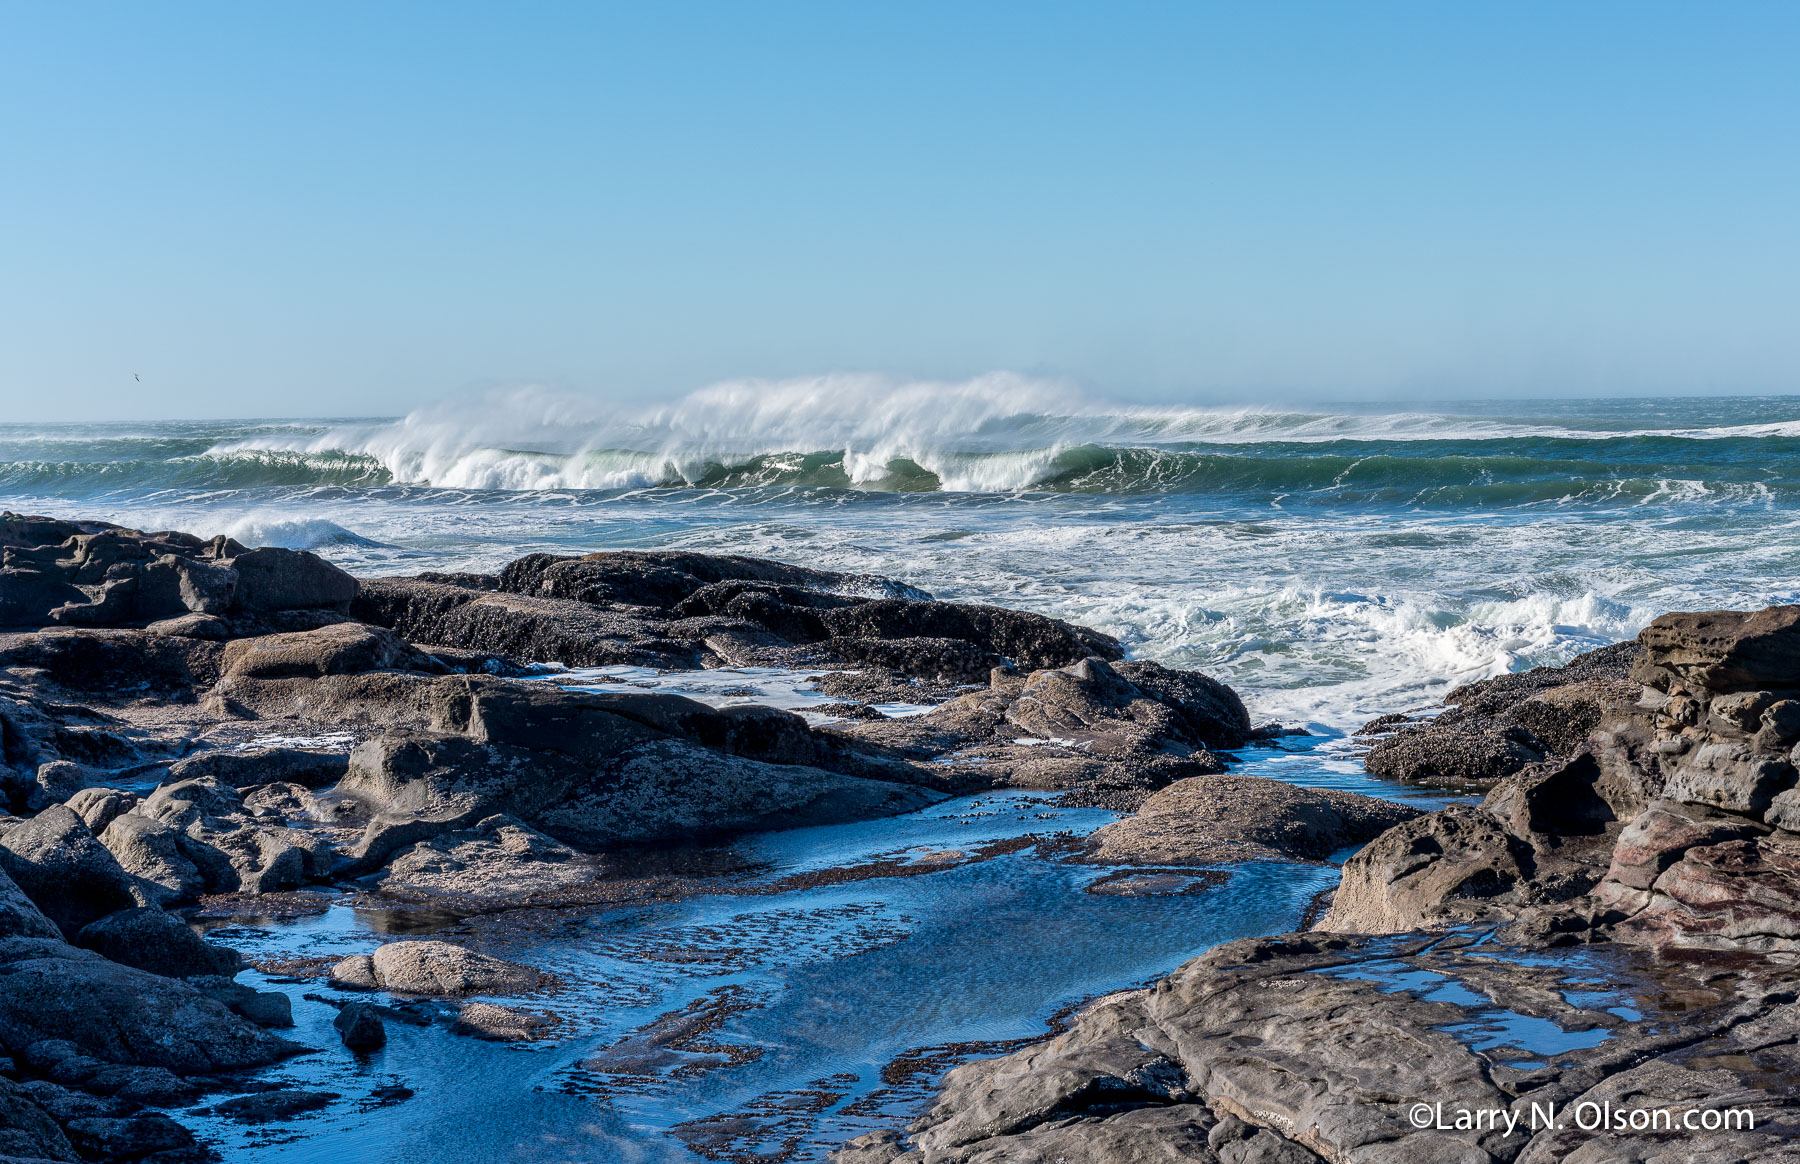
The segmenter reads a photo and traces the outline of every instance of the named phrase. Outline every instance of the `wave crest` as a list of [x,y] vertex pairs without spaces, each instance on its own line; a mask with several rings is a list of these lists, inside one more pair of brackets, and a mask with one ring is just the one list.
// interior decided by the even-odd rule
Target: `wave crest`
[[1421,412],[1374,413],[1124,406],[1094,399],[1064,384],[999,373],[961,382],[905,382],[858,375],[723,383],[659,405],[627,405],[541,388],[518,388],[440,404],[392,421],[257,425],[195,444],[194,425],[174,436],[112,434],[37,440],[0,434],[17,459],[0,462],[0,485],[21,492],[125,489],[412,485],[471,491],[810,488],[895,492],[1243,493],[1282,503],[1287,497],[1448,505],[1748,501],[1800,486],[1765,467],[1800,454],[1800,420],[1660,429],[1630,428],[1631,411],[1578,427]]

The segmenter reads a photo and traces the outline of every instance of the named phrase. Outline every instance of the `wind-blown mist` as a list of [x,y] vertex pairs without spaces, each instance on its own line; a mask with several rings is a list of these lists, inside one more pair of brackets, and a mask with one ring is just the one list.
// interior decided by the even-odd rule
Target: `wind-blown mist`
[[[399,421],[268,432],[212,445],[194,459],[195,473],[305,475],[339,483],[394,483],[491,490],[805,486],[901,491],[1004,492],[1036,489],[1093,492],[1236,489],[1307,490],[1327,486],[1430,490],[1512,482],[1537,482],[1600,484],[1597,495],[1644,496],[1695,485],[1678,453],[1689,441],[1800,437],[1800,420],[1669,426],[1622,426],[1642,416],[1637,407],[1557,423],[1422,412],[1368,413],[1129,406],[1092,399],[1067,386],[999,373],[960,383],[886,381],[869,376],[716,384],[664,406],[610,406],[589,397],[525,387],[421,410]],[[1284,458],[1266,445],[1309,445]],[[1371,449],[1368,442],[1404,442],[1414,448]]]

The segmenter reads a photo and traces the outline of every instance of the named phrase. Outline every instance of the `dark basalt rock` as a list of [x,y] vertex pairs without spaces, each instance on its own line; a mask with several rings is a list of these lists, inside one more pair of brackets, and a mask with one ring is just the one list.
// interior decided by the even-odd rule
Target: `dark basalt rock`
[[346,1047],[354,1051],[370,1051],[385,1046],[387,1039],[385,1028],[378,1013],[370,1005],[359,1003],[351,1003],[341,1009],[334,1020],[334,1026]]
[[868,575],[852,575],[739,556],[673,552],[616,551],[573,557],[533,554],[508,565],[498,576],[499,590],[596,603],[672,608],[708,585],[732,582],[754,582],[800,590],[927,599],[929,594],[890,580]]
[[1363,760],[1373,774],[1411,782],[1468,786],[1492,783],[1533,763],[1577,752],[1611,708],[1632,702],[1638,688],[1627,678],[1643,650],[1638,643],[1622,643],[1589,652],[1560,667],[1539,668],[1466,685],[1450,692],[1440,715],[1424,720],[1386,715],[1357,734],[1393,733],[1373,744]]
[[235,1014],[265,1028],[287,1028],[295,1026],[291,1001],[287,995],[278,991],[260,991],[222,975],[194,975],[183,980],[203,994],[224,1005]]
[[1529,764],[1545,758],[1530,732],[1516,727],[1505,731],[1465,730],[1452,725],[1431,725],[1404,729],[1372,746],[1363,759],[1369,773],[1409,782],[1482,784],[1494,782]]
[[30,1162],[39,1160],[74,1161],[80,1159],[61,1127],[24,1087],[8,1079],[0,1078],[0,1157]]
[[321,609],[348,611],[360,588],[356,579],[310,552],[268,547],[241,552],[227,559],[225,563],[239,575],[235,607],[249,612],[264,612]]
[[0,869],[72,940],[85,926],[103,917],[141,904],[135,881],[71,810],[58,804],[0,837]]
[[[189,1131],[168,1117],[157,1113],[140,1113],[124,1118],[91,1117],[72,1120],[65,1126],[71,1141],[86,1158],[106,1160],[135,1160],[156,1155],[166,1159],[180,1150],[194,1148],[197,1142]],[[195,1155],[194,1160],[204,1159],[204,1155]]]
[[52,682],[73,691],[121,696],[131,694],[178,699],[191,696],[195,688],[207,686],[218,679],[222,648],[216,643],[162,636],[131,630],[76,631],[57,629],[26,636],[0,647],[0,668],[40,668]]
[[55,940],[62,938],[61,931],[16,884],[9,876],[0,872],[0,938],[27,937]]
[[1196,746],[1219,750],[1241,748],[1253,735],[1250,718],[1240,697],[1229,687],[1197,671],[1178,671],[1144,659],[1116,663],[1114,669],[1141,693],[1174,711],[1185,728],[1184,741]]
[[351,609],[357,618],[393,630],[413,642],[495,653],[572,666],[635,665],[692,670],[702,665],[705,652],[704,639],[675,639],[666,620],[612,611],[572,599],[520,595],[420,579],[378,579],[367,582]]
[[184,922],[158,908],[133,908],[110,914],[87,925],[79,932],[77,943],[116,962],[167,977],[185,977],[193,975],[236,975],[244,962],[235,950],[205,941]]
[[8,514],[0,519],[0,626],[115,626],[242,614],[254,618],[283,612],[346,610],[357,591],[356,579],[309,552],[274,548],[249,550],[228,538],[203,539],[176,532],[146,533],[104,523],[70,522]]
[[92,952],[45,939],[0,939],[0,1045],[18,1056],[44,1040],[62,1041],[99,1064],[163,1067],[181,1074],[207,1074],[267,1065],[302,1049],[253,1025],[186,983],[113,963]]
[[321,1110],[340,1097],[337,1093],[294,1089],[281,1089],[253,1093],[224,1101],[213,1106],[212,1112],[245,1123],[260,1123],[289,1119],[309,1112]]
[[1123,652],[1111,637],[1044,616],[992,607],[937,602],[909,586],[873,576],[837,574],[742,557],[620,552],[571,558],[534,554],[509,565],[495,579],[438,575],[370,581],[352,607],[354,615],[420,642],[501,653],[576,666],[623,664],[689,669],[726,662],[743,665],[872,667],[942,683],[978,682],[993,665],[1010,664],[1029,669],[1064,666],[1091,655],[1116,660]]

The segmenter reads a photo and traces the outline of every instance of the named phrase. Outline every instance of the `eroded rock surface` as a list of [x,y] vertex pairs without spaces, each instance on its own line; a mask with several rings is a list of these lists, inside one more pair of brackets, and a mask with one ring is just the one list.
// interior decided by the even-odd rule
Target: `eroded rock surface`
[[[1002,1058],[969,1063],[950,1072],[932,1110],[904,1130],[868,1135],[836,1154],[838,1164],[1084,1161],[1462,1161],[1789,1161],[1800,1125],[1800,1102],[1791,1088],[1769,1090],[1766,1081],[1800,1072],[1800,1017],[1785,1002],[1799,985],[1791,968],[1763,967],[1721,975],[1707,966],[1670,966],[1630,950],[1592,951],[1582,963],[1550,961],[1471,932],[1383,939],[1301,934],[1228,943],[1189,963],[1151,988],[1111,997],[1091,1007],[1062,1035]],[[1754,1130],[1640,1134],[1581,1130],[1577,1122],[1606,1102],[1623,1109],[1754,1108]],[[1438,1127],[1437,1104],[1446,1110],[1491,1112],[1483,1126]],[[1533,1103],[1558,1111],[1564,1126],[1532,1122]],[[1411,1118],[1418,1103],[1432,1109],[1427,1127]],[[1633,1021],[1614,1012],[1628,1006],[1650,1021]]]
[[1628,675],[1642,648],[1636,643],[1621,643],[1590,652],[1561,667],[1546,667],[1469,684],[1448,693],[1442,713],[1423,720],[1402,715],[1387,717],[1366,729],[1390,733],[1373,745],[1364,760],[1369,772],[1411,782],[1476,786],[1492,783],[1533,763],[1577,752],[1611,705],[1632,698],[1636,689]]

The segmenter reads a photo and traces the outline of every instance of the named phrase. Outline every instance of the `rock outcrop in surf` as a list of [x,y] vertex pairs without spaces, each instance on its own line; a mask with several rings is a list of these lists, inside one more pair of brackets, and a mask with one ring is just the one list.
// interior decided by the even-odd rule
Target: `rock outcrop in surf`
[[[1340,1161],[1789,1161],[1800,1129],[1800,971],[1800,606],[1662,616],[1630,642],[1554,667],[1459,689],[1442,716],[1402,726],[1372,750],[1371,762],[1404,777],[1489,782],[1486,798],[1399,822],[1350,858],[1320,930],[1222,945],[1148,988],[1101,1000],[1052,1041],[951,1071],[932,1109],[907,1129],[870,1133],[838,1152],[840,1164],[934,1164],[1049,1160]],[[1102,829],[1130,838],[1135,821]]]

